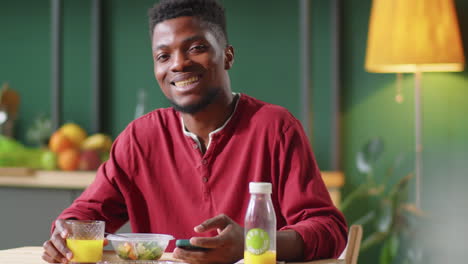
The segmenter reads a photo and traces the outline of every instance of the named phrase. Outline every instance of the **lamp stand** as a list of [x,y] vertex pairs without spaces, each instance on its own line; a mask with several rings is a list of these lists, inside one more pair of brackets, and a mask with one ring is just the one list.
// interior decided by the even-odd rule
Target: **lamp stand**
[[422,74],[419,70],[414,73],[415,87],[414,99],[415,105],[415,179],[416,183],[415,184],[415,203],[417,208],[421,208],[421,195],[422,161],[423,163],[422,156],[422,152],[423,148],[422,141],[422,122],[421,99],[421,84]]

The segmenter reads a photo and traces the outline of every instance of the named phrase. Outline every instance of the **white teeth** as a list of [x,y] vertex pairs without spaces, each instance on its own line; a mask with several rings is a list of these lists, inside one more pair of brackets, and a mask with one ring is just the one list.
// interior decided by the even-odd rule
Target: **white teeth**
[[193,76],[195,77],[192,77],[188,79],[181,81],[173,83],[175,84],[175,86],[180,87],[186,86],[199,80],[199,77],[197,76]]

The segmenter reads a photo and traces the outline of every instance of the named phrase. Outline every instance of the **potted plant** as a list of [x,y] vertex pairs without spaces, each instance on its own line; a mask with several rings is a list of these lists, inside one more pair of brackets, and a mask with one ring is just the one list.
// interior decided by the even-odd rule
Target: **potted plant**
[[380,244],[379,264],[390,264],[398,260],[399,263],[417,263],[421,261],[421,250],[410,241],[414,239],[417,232],[417,226],[414,224],[422,219],[424,213],[408,200],[408,186],[413,176],[412,172],[398,176],[396,172],[399,167],[403,164],[404,156],[399,154],[392,166],[390,166],[382,177],[376,177],[376,168],[384,150],[384,146],[383,141],[379,138],[374,138],[366,142],[362,148],[357,154],[356,159],[356,166],[362,178],[362,182],[344,198],[339,209],[347,215],[354,208],[359,205],[358,201],[366,200],[370,206],[366,209],[365,213],[353,221],[349,221],[353,224],[361,224],[366,232],[361,245],[361,253]]

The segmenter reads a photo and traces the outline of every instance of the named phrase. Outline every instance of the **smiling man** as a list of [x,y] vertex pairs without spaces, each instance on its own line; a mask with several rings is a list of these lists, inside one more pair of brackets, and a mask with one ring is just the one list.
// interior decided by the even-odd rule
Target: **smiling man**
[[99,168],[95,181],[55,221],[51,238],[44,243],[44,260],[51,262],[67,262],[72,256],[64,241],[68,234],[63,224],[64,219],[97,219],[106,221],[106,232],[114,232],[129,220],[134,232],[171,234],[178,239],[190,238],[192,244],[209,249],[202,251],[186,250],[170,245],[168,249],[174,252],[174,256],[190,263],[231,263],[243,258],[244,243],[243,222],[249,197],[248,182],[271,182],[273,187],[272,199],[277,219],[277,256],[279,260],[299,261],[339,256],[345,245],[347,228],[343,216],[333,205],[321,177],[307,138],[299,122],[284,108],[260,101],[247,95],[232,92],[228,72],[234,61],[234,48],[228,44],[224,10],[215,0],[163,0],[149,11],[154,73],[161,89],[173,106],[165,109],[157,109],[130,123],[114,143],[109,160]]
[[209,142],[208,134],[220,127],[231,114],[234,108],[234,97],[231,90],[229,76],[227,71],[231,68],[234,58],[234,51],[225,38],[224,29],[216,28],[220,26],[208,21],[204,21],[202,17],[186,16],[182,13],[191,8],[187,3],[187,7],[177,13],[156,12],[150,21],[155,76],[163,92],[172,104],[175,110],[181,113],[186,128],[197,136],[203,150]]

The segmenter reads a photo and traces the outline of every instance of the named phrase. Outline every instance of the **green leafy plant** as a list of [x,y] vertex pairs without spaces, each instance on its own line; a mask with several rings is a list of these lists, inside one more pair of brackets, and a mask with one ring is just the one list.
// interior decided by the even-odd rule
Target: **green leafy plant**
[[366,212],[351,224],[358,224],[363,225],[366,235],[363,239],[361,246],[361,252],[365,251],[378,245],[381,246],[379,264],[389,264],[394,263],[397,258],[404,263],[415,263],[419,262],[419,254],[415,253],[415,249],[408,245],[400,246],[407,241],[411,240],[414,236],[415,231],[413,223],[422,217],[425,214],[413,204],[408,201],[408,186],[413,176],[412,172],[401,176],[397,176],[397,172],[402,163],[404,155],[399,155],[395,160],[394,164],[388,168],[382,177],[376,177],[377,165],[384,151],[384,146],[383,141],[379,138],[373,138],[367,142],[357,154],[356,159],[356,165],[359,172],[363,179],[362,183],[345,197],[342,202],[340,208],[345,214],[350,211],[352,206],[359,205],[359,201],[365,200],[369,201],[370,206]]

